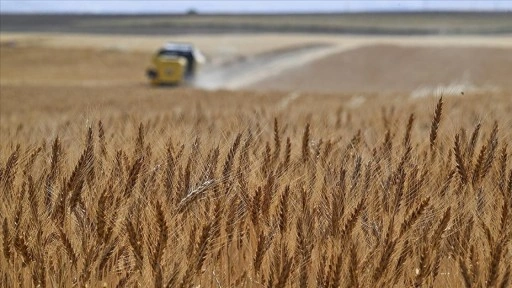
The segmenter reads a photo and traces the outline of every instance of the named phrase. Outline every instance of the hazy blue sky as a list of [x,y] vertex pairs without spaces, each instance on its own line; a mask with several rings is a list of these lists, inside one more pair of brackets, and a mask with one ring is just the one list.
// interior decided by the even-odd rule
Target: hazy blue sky
[[63,13],[67,12],[88,13],[182,13],[190,9],[194,9],[201,13],[215,13],[219,12],[232,13],[259,13],[268,12],[272,13],[287,12],[337,12],[376,11],[392,11],[397,10],[401,11],[422,10],[461,10],[512,11],[512,1],[481,0],[481,1],[415,0],[395,1],[385,0],[361,1],[354,0],[350,1],[256,1],[174,1],[169,0],[151,1],[141,1],[127,0],[123,1],[99,0],[80,0],[76,1],[62,0],[33,0],[29,1],[21,0],[0,0],[0,13],[7,13],[20,12],[24,13],[43,12],[56,12]]

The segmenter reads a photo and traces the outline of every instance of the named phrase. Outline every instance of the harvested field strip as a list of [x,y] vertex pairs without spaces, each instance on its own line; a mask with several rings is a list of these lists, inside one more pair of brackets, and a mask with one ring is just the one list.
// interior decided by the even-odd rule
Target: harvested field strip
[[461,87],[461,91],[473,89],[481,89],[487,91],[512,89],[512,83],[508,80],[512,69],[512,48],[466,47],[414,47],[394,45],[374,45],[361,47],[347,51],[341,51],[309,63],[307,69],[294,69],[249,85],[251,89],[267,90],[325,92],[374,92],[384,93],[411,92],[417,89],[436,87]]

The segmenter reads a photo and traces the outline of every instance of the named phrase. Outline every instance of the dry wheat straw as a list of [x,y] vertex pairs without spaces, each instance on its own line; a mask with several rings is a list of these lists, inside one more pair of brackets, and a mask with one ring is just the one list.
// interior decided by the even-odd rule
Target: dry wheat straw
[[430,148],[432,151],[435,147],[437,143],[438,132],[439,126],[441,120],[443,105],[443,99],[441,96],[435,108],[434,116],[431,123],[430,138]]
[[[380,100],[368,106],[368,113],[359,114],[360,110],[343,110],[333,118],[328,112],[299,115],[301,113],[277,114],[271,108],[256,110],[256,118],[246,116],[241,108],[234,124],[232,112],[198,109],[190,112],[185,104],[183,113],[144,118],[144,122],[105,120],[97,122],[97,137],[91,128],[85,128],[85,146],[69,140],[68,136],[54,137],[49,145],[31,136],[9,136],[0,152],[0,208],[2,217],[0,279],[5,286],[208,287],[321,287],[422,286],[506,287],[510,285],[510,264],[512,172],[507,144],[510,138],[509,120],[502,115],[492,125],[474,124],[475,104],[466,99],[449,99],[459,109],[445,109],[443,99],[439,99],[432,118],[414,109],[416,102],[382,109]],[[456,127],[440,129],[442,118]],[[370,114],[379,109],[384,112],[376,117]],[[403,128],[398,121],[408,118]],[[449,131],[459,131],[454,139]]]

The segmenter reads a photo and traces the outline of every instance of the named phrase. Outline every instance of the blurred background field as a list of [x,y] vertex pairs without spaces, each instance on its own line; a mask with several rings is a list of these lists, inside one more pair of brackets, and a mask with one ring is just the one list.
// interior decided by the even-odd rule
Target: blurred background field
[[[0,34],[2,85],[79,85],[141,85],[146,83],[144,72],[154,51],[165,42],[172,41],[192,43],[201,49],[207,57],[207,61],[193,86],[209,89],[234,89],[324,92],[395,92],[432,91],[436,89],[458,89],[486,91],[509,89],[511,84],[508,80],[512,66],[511,39],[507,34],[495,33],[489,34],[439,35],[440,31],[431,35],[383,35],[379,33],[370,35],[335,33],[279,33],[279,29],[270,33],[239,32],[233,33],[232,26],[225,27],[222,33],[203,32],[199,29],[189,33],[149,36],[116,34],[115,25],[99,33],[78,33],[83,31],[62,26],[70,31],[66,33],[50,33],[53,29],[48,29],[43,33],[34,33],[45,25],[24,31],[10,32],[8,28]],[[192,16],[201,24],[211,16]],[[464,14],[456,14],[453,21],[465,19]],[[114,22],[127,16],[110,16],[110,20]],[[410,15],[406,15],[402,20],[411,21]],[[469,23],[478,23],[470,17]],[[465,22],[459,27],[468,27]]]
[[512,22],[507,12],[479,12],[437,13],[420,12],[410,13],[367,13],[339,14],[334,12],[326,14],[297,14],[263,15],[257,14],[239,15],[227,14],[221,15],[131,15],[126,16],[82,15],[5,15],[1,21],[3,31],[15,32],[26,31],[73,33],[133,34],[146,35],[151,35],[195,33],[262,33],[266,32],[283,33],[291,32],[296,33],[313,33],[386,34],[420,35],[431,34],[507,34],[512,32]]

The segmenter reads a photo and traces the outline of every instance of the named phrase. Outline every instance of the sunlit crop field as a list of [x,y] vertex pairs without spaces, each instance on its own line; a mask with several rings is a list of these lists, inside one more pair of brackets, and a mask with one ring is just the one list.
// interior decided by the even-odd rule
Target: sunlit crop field
[[507,92],[451,96],[433,95],[415,99],[406,94],[389,97],[374,95],[204,91],[189,89],[148,89],[142,86],[118,87],[83,87],[11,86],[2,86],[0,113],[0,197],[1,231],[0,287],[54,287],[270,287],[509,287],[511,270],[512,196],[512,103]]
[[[398,25],[392,13],[373,18],[327,16],[209,17],[137,18],[81,16],[5,18],[1,20],[17,25],[2,27],[0,47],[0,287],[474,287],[511,287],[512,241],[512,108],[510,74],[512,65],[511,38],[506,35],[369,36],[324,34],[342,29],[370,33],[380,26],[380,33],[432,33],[441,29],[462,32],[506,32],[510,23],[497,20],[508,15],[480,15],[480,23],[464,16],[419,14],[406,17],[410,27]],[[166,41],[193,42],[208,58],[196,81],[179,87],[151,87],[144,76],[154,50]],[[216,29],[234,27],[244,30],[294,31],[298,33],[215,34]],[[35,33],[40,25],[66,26],[62,34]],[[207,34],[167,35],[175,29],[209,29]],[[106,33],[134,33],[148,30],[167,34],[151,36],[115,35]],[[105,35],[75,34],[79,32],[92,33],[98,30]],[[135,24],[143,30],[132,31]]]

